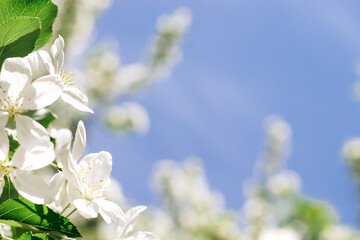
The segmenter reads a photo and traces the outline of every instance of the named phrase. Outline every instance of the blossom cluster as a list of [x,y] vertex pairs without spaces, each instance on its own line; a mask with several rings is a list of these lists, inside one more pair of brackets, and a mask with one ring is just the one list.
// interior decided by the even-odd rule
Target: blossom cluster
[[[200,240],[211,239],[232,240],[236,239],[247,240],[257,239],[262,240],[309,240],[313,239],[326,240],[355,240],[360,239],[360,233],[353,228],[339,224],[339,220],[333,208],[325,202],[308,197],[301,193],[301,177],[295,172],[285,168],[286,164],[285,160],[289,156],[292,131],[290,125],[278,116],[271,116],[266,119],[264,124],[266,133],[265,150],[253,176],[245,185],[245,192],[246,198],[243,206],[240,211],[231,210],[226,208],[224,199],[220,192],[212,190],[208,184],[204,170],[198,159],[189,159],[183,164],[168,160],[158,163],[153,176],[156,190],[159,194],[162,206],[148,212],[138,223],[142,228],[150,229],[158,234],[163,239],[192,239]],[[348,142],[344,148],[344,154],[351,165],[357,165],[359,157],[358,151],[359,139],[355,139]]]
[[[111,131],[119,135],[126,135],[132,133],[143,134],[148,131],[150,124],[150,119],[145,108],[133,100],[129,101],[129,97],[139,93],[150,86],[169,77],[175,65],[180,62],[182,55],[180,44],[191,23],[191,12],[182,6],[169,15],[163,15],[158,18],[156,26],[156,32],[145,51],[144,58],[138,61],[129,63],[125,62],[118,53],[120,44],[113,40],[105,40],[98,45],[87,49],[92,36],[95,21],[101,14],[114,1],[108,0],[99,2],[95,0],[87,1],[75,1],[67,0],[59,2],[60,13],[54,26],[54,31],[62,35],[68,44],[65,52],[67,61],[72,67],[76,67],[76,77],[89,99],[89,105],[96,109],[102,115],[97,119]],[[70,117],[60,119],[60,125],[72,125],[80,119],[88,117],[58,106],[56,110],[59,115],[65,115]],[[97,118],[96,114],[90,118]]]
[[[79,122],[74,138],[69,129],[56,129],[49,130],[43,125],[32,117],[36,113],[43,112],[54,103],[59,101],[70,105],[75,109],[82,112],[94,113],[87,105],[88,98],[72,78],[72,73],[68,73],[63,67],[64,61],[64,40],[60,35],[51,47],[49,51],[41,50],[34,52],[23,58],[7,58],[3,64],[0,75],[0,193],[2,192],[6,182],[11,182],[19,194],[34,203],[47,205],[64,216],[69,217],[75,212],[87,219],[96,218],[99,214],[107,224],[113,222],[118,225],[118,233],[116,239],[138,240],[159,239],[153,233],[140,231],[130,235],[138,216],[147,207],[139,206],[131,209],[125,213],[120,206],[107,199],[104,192],[110,183],[110,176],[112,168],[112,157],[110,153],[103,151],[82,156],[86,145],[86,131],[83,121]],[[57,171],[48,183],[33,171],[52,165]],[[9,140],[18,142],[18,147],[14,148]]]

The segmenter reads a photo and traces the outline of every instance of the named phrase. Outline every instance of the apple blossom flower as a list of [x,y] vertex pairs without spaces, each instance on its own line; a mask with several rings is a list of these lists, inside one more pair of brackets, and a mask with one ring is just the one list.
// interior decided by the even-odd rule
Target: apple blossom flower
[[35,175],[28,171],[20,169],[23,166],[37,166],[38,162],[36,158],[28,159],[30,158],[24,157],[22,153],[18,154],[19,152],[23,152],[23,148],[24,147],[20,146],[15,153],[10,161],[8,156],[9,146],[9,140],[5,129],[0,129],[0,143],[1,141],[0,150],[0,196],[2,192],[5,185],[5,181],[4,177],[7,177],[13,184],[18,193],[24,197],[35,203],[39,204],[43,204],[48,202],[50,198],[49,194],[49,188],[47,184],[39,177]]
[[0,75],[0,83],[2,88],[0,91],[0,128],[4,128],[10,118],[16,125],[17,137],[22,148],[17,151],[17,154],[21,155],[25,158],[39,158],[38,164],[28,166],[26,161],[21,168],[33,170],[36,168],[41,168],[51,163],[54,158],[53,144],[52,144],[45,128],[39,123],[27,116],[23,115],[30,110],[38,110],[50,105],[59,98],[61,91],[61,81],[58,75],[48,75],[31,82],[32,77],[30,66],[24,58],[7,58],[4,63]]
[[85,218],[96,218],[99,212],[106,222],[110,224],[112,220],[119,224],[124,224],[124,214],[121,208],[116,204],[107,200],[103,193],[110,181],[110,175],[112,167],[112,158],[109,152],[103,152],[88,154],[83,159],[78,162],[77,161],[82,154],[86,143],[86,134],[84,126],[82,122],[79,122],[71,153],[69,145],[64,146],[60,154],[60,160],[62,164],[64,177],[68,181],[67,188],[67,192],[69,200],[76,208],[78,213]]
[[[50,207],[55,210],[59,212],[64,209],[63,203],[68,200],[65,192],[66,186],[66,179],[63,172],[61,171],[56,173],[50,181],[51,191],[52,189],[53,202]],[[70,146],[72,141],[72,134],[70,130],[65,128],[63,129],[50,129],[50,135],[54,138],[56,143],[55,152],[56,160],[59,167],[62,168],[63,166],[59,158],[61,150],[64,148],[70,150]],[[76,161],[80,158],[84,150],[86,143],[86,134],[84,124],[82,121],[79,121],[72,149],[75,151],[71,153]]]
[[131,232],[134,228],[134,226],[138,217],[140,213],[144,211],[147,208],[144,206],[139,206],[132,208],[125,213],[125,224],[121,226],[118,227],[118,231],[116,240],[160,240],[160,238],[154,234],[150,232],[139,231],[129,236],[127,236],[129,232]]
[[87,108],[88,99],[86,95],[80,91],[79,87],[73,85],[77,82],[72,80],[72,73],[68,73],[63,69],[64,57],[64,48],[65,44],[63,39],[60,35],[55,41],[51,48],[49,53],[43,50],[37,51],[28,55],[27,59],[31,67],[31,69],[34,75],[33,79],[36,79],[36,77],[42,76],[47,74],[59,76],[62,82],[62,92],[60,98],[67,103],[71,105],[76,109],[85,112],[94,113],[88,106]]

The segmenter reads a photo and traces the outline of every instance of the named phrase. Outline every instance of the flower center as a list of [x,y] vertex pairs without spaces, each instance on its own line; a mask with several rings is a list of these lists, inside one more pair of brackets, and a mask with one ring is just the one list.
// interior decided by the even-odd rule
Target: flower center
[[11,166],[9,164],[9,160],[7,159],[3,160],[0,160],[0,175],[5,176],[3,175],[9,176],[10,174],[10,170]]
[[1,110],[9,113],[9,118],[13,117],[17,114],[26,112],[26,110],[22,109],[22,103],[23,101],[22,92],[20,92],[18,97],[16,98],[15,102],[10,98],[7,91],[2,89],[4,97],[1,99],[0,97],[0,103],[4,104],[3,105],[0,109]]
[[100,179],[98,183],[94,185],[91,180],[94,176],[93,171],[97,171],[93,167],[91,162],[86,163],[88,164],[83,163],[79,165],[79,174],[80,180],[83,185],[83,190],[81,193],[83,198],[89,201],[91,201],[91,199],[98,198],[102,198],[103,196],[103,190],[105,190],[105,187],[103,187],[104,180]]
[[76,84],[76,81],[71,79],[75,75],[71,72],[66,72],[66,69],[60,69],[60,74],[59,74],[64,85],[64,86],[68,87],[72,86],[70,87],[75,87],[79,89],[80,89],[80,86],[76,85],[73,84]]

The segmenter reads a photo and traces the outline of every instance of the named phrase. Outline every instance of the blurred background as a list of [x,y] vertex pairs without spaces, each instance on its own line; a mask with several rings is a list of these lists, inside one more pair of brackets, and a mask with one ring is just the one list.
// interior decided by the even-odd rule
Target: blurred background
[[[121,185],[118,201],[150,205],[149,216],[141,224],[166,239],[359,239],[355,228],[359,227],[358,186],[360,171],[360,129],[359,93],[360,19],[358,1],[281,1],[277,0],[263,1],[244,0],[204,1],[125,0],[121,1],[64,1],[59,2],[61,9],[57,30],[66,40],[66,60],[82,89],[86,89],[95,112],[95,116],[87,116],[86,125],[89,136],[88,152],[106,150],[112,153],[114,161],[113,176]],[[73,115],[60,125],[73,126],[82,116]]]

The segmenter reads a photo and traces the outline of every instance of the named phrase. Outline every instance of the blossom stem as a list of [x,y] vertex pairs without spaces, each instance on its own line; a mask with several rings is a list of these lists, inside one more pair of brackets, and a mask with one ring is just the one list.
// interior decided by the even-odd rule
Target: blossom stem
[[60,169],[56,164],[52,163],[50,165],[55,168],[59,170]]
[[69,203],[63,210],[60,214],[61,216],[71,205],[71,203]]
[[76,207],[74,210],[69,213],[66,217],[67,218],[71,216],[77,209]]

